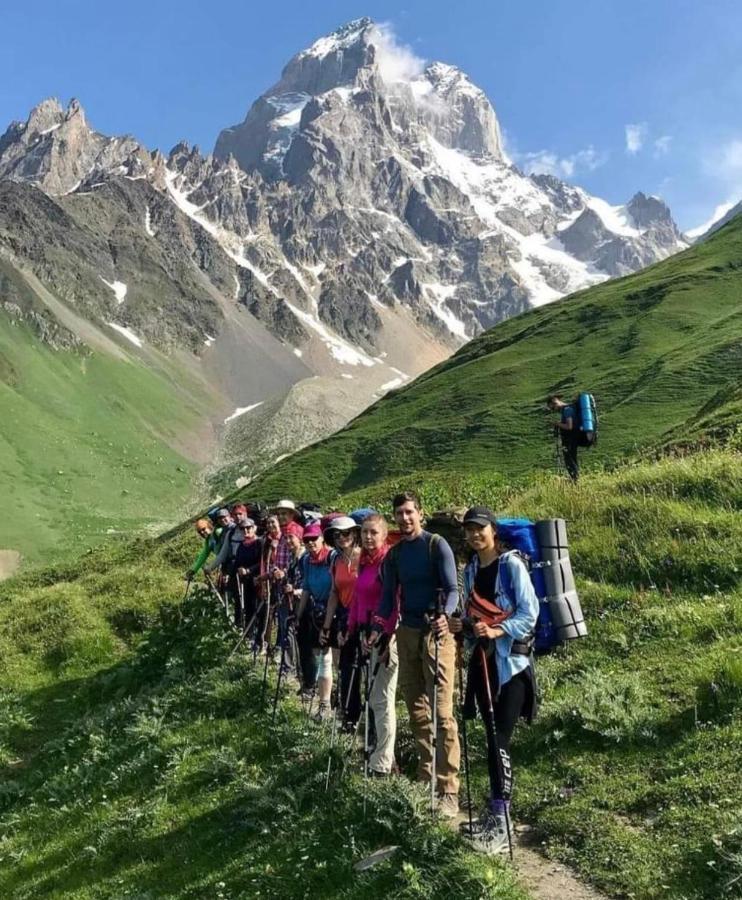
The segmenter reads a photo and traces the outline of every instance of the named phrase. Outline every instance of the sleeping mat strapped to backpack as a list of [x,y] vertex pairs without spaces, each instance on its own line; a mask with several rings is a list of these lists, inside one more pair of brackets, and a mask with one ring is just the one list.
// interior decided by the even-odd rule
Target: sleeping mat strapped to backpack
[[585,636],[587,631],[575,587],[568,550],[565,521],[561,519],[540,521],[536,523],[526,518],[497,518],[497,535],[524,558],[539,604],[539,614],[536,625],[534,650],[537,655],[545,654],[566,641]]

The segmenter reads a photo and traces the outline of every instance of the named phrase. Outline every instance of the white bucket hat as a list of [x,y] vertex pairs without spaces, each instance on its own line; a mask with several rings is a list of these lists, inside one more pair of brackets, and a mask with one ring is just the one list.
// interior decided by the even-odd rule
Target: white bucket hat
[[346,531],[354,529],[359,529],[360,527],[353,519],[348,516],[339,516],[331,521],[325,530],[326,532],[333,531]]

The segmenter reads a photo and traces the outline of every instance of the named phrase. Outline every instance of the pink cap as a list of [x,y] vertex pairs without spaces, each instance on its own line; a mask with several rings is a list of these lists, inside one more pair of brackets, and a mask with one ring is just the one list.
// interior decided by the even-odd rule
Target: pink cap
[[303,530],[303,537],[304,539],[322,536],[322,531],[321,527],[319,523],[311,523]]
[[289,522],[282,530],[285,535],[294,535],[301,539],[304,535],[305,531],[303,527],[296,522]]

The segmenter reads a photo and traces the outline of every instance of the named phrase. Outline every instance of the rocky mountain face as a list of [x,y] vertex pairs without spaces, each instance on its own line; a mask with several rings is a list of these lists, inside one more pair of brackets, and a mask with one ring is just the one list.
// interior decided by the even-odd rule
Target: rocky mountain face
[[93,323],[99,347],[102,335],[147,366],[158,355],[182,355],[196,372],[223,393],[223,412],[285,395],[292,385],[317,375],[316,396],[343,395],[343,416],[351,415],[345,389],[353,379],[357,412],[375,397],[447,356],[460,343],[505,318],[598,281],[638,269],[686,246],[663,201],[640,193],[617,208],[551,176],[526,176],[504,154],[497,116],[485,94],[459,69],[439,62],[424,66],[401,53],[386,32],[362,18],[315,42],[288,62],[277,84],[254,102],[243,122],[220,133],[212,156],[181,142],[166,157],[129,137],[107,137],[92,130],[79,103],[42,102],[24,123],[12,123],[0,140],[0,306],[55,346],[83,352],[92,339],[85,323]]

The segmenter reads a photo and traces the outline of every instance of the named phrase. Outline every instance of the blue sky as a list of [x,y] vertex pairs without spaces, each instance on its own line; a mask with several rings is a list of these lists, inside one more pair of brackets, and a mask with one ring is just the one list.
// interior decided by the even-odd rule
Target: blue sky
[[96,129],[111,134],[132,133],[149,146],[167,150],[181,138],[210,150],[220,129],[243,119],[252,101],[275,81],[290,56],[340,24],[364,14],[392,25],[398,41],[426,60],[439,59],[460,66],[487,92],[501,121],[510,154],[521,165],[552,171],[615,203],[626,201],[637,189],[665,197],[683,229],[700,224],[723,202],[742,198],[742,2],[738,0],[509,0],[402,0],[398,4],[376,0],[282,0],[274,3],[131,0],[117,5],[77,0],[39,0],[34,4],[16,2],[2,11],[0,37],[0,133],[11,119],[25,119],[30,108],[45,96],[79,97]]

